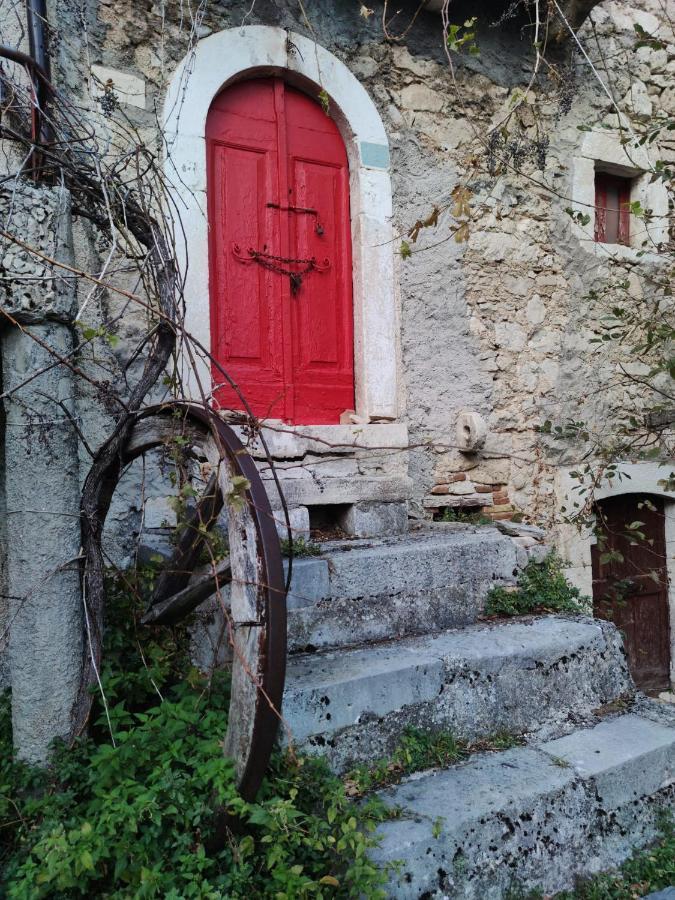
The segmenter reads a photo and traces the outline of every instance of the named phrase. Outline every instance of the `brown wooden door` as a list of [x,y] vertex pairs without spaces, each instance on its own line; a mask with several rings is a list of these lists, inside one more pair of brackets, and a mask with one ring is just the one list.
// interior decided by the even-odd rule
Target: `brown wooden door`
[[[593,598],[595,616],[613,621],[625,636],[625,645],[633,678],[640,689],[650,692],[669,689],[670,650],[668,592],[663,501],[659,497],[628,494],[602,500],[597,507],[598,544],[592,547]],[[644,539],[633,537],[636,531],[642,532]]]

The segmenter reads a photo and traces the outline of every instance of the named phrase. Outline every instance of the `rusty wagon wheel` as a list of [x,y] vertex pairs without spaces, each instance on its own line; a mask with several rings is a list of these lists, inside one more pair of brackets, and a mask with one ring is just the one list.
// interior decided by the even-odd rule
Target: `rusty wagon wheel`
[[[180,532],[174,552],[161,571],[142,623],[177,623],[228,580],[230,584],[229,626],[233,652],[231,698],[224,753],[234,759],[237,788],[245,799],[253,800],[264,777],[278,728],[285,677],[286,651],[286,596],[280,545],[269,500],[255,464],[232,429],[216,415],[196,405],[176,401],[139,412],[122,453],[124,466],[149,450],[178,445],[190,449],[195,457],[206,461],[211,473],[205,489]],[[229,557],[200,577],[193,576],[207,534],[224,506],[228,509]]]

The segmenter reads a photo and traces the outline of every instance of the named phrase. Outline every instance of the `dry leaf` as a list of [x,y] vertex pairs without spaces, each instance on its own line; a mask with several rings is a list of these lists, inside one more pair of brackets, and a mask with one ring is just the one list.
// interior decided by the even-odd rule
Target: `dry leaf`
[[458,227],[454,234],[454,239],[456,243],[462,243],[467,241],[469,236],[469,227],[468,222],[462,222]]

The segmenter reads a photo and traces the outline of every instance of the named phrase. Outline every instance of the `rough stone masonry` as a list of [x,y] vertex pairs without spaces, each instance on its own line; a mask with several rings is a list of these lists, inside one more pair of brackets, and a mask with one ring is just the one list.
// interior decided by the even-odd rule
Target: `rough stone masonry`
[[[410,259],[400,261],[400,421],[408,425],[411,444],[432,442],[436,450],[416,449],[409,456],[411,509],[423,517],[446,507],[482,508],[495,519],[519,512],[552,522],[555,469],[573,464],[588,448],[575,445],[563,450],[536,430],[545,419],[583,421],[600,429],[642,389],[621,379],[611,351],[599,356],[589,341],[603,304],[588,297],[609,280],[627,280],[629,295],[640,300],[645,276],[659,266],[655,253],[640,257],[628,249],[614,258],[597,251],[590,231],[580,231],[563,209],[580,187],[582,165],[596,153],[599,163],[621,149],[616,112],[598,82],[588,76],[579,52],[568,48],[548,89],[531,93],[517,109],[515,139],[539,150],[539,155],[522,161],[522,175],[507,168],[496,178],[486,173],[469,180],[471,220],[464,243],[450,239],[448,213],[441,213],[438,226],[421,232]],[[310,35],[346,64],[376,103],[390,141],[394,221],[401,236],[435,207],[447,207],[475,157],[486,155],[480,136],[504,118],[521,93],[532,65],[520,18],[494,25],[503,11],[497,3],[477,15],[478,56],[457,59],[456,93],[441,46],[439,16],[423,12],[402,42],[383,42],[377,15],[361,18],[356,8],[341,0],[324,0],[313,7]],[[210,7],[187,29],[178,5],[167,3],[160,23],[156,10],[131,2],[100,3],[87,7],[91,28],[87,55],[67,4],[56,3],[58,77],[98,114],[100,88],[93,88],[83,60],[92,58],[99,81],[111,79],[120,105],[149,147],[161,142],[157,119],[167,81],[192,40],[246,23],[280,26],[307,34],[308,26],[292,3],[254,5],[249,14],[245,2]],[[597,40],[621,112],[637,121],[657,109],[673,112],[675,48],[657,0],[644,0],[638,5],[612,1],[598,4],[578,34],[582,44]],[[480,414],[488,425],[485,443],[477,453],[456,450],[456,420],[464,408]],[[635,23],[663,41],[666,49],[634,48]],[[83,403],[84,425],[94,444],[106,419]],[[333,463],[336,477],[349,478],[363,474],[343,456]],[[603,131],[605,148],[592,146],[580,127]],[[131,353],[134,333],[133,317],[125,324],[124,347]],[[91,244],[79,239],[74,252],[91,263]],[[324,457],[316,474],[330,484],[330,467]],[[666,143],[657,152],[667,162],[674,147]],[[296,460],[289,467],[289,481],[303,468]],[[492,147],[497,164],[505,148]],[[124,364],[123,348],[114,363]]]
[[[425,519],[448,508],[479,508],[498,521],[519,513],[551,526],[557,515],[555,483],[559,467],[574,465],[589,448],[576,444],[562,449],[538,431],[544,419],[582,421],[601,431],[623,407],[646,394],[639,384],[624,381],[611,351],[598,355],[590,341],[595,323],[605,310],[599,292],[608,281],[625,281],[627,294],[637,303],[645,296],[644,280],[661,266],[658,252],[641,255],[635,246],[609,257],[597,249],[590,230],[577,227],[564,208],[587,195],[595,164],[619,166],[622,151],[617,110],[574,49],[562,53],[550,85],[525,94],[533,63],[520,17],[500,22],[502,4],[487,4],[476,14],[478,55],[456,58],[455,86],[443,51],[439,15],[423,11],[402,41],[383,41],[379,15],[359,16],[358,6],[343,0],[318,0],[306,18],[291,1],[213,4],[188,21],[182,4],[91,0],[77,13],[66,0],[54,0],[50,7],[54,81],[90,111],[103,147],[108,136],[100,84],[111,83],[118,105],[145,144],[163,153],[160,112],[169,79],[194,42],[244,24],[280,27],[310,37],[344,63],[374,101],[389,140],[396,244],[406,237],[413,251],[411,258],[396,257],[400,399],[396,438],[363,451],[349,451],[361,423],[345,425],[350,438],[339,451],[293,434],[279,455],[290,498],[312,486],[314,504],[340,505],[343,485],[364,485],[370,478],[395,487],[379,501],[409,500],[408,511]],[[578,33],[581,44],[596,46],[621,114],[638,123],[656,110],[675,115],[675,44],[657,0],[636,4],[609,0],[598,5]],[[63,514],[77,507],[77,484],[86,474],[85,451],[61,413],[59,426],[38,435],[45,449],[43,478]],[[101,347],[112,377],[122,384],[146,325],[144,316],[110,293],[85,306],[81,325],[97,329],[124,313],[117,325],[119,348]],[[70,385],[58,369],[45,373],[51,388],[76,418],[89,445],[98,447],[113,419],[84,381]],[[108,537],[112,558],[127,563],[146,510],[139,498],[139,478],[133,475],[115,500]],[[68,318],[90,289],[78,282],[66,315],[46,315],[53,300],[29,291],[14,302],[45,341],[72,347]],[[4,447],[6,520],[30,506],[20,474],[31,448],[10,437],[21,427],[19,407],[7,410]],[[72,263],[86,271],[100,271],[105,261],[92,229],[73,219]],[[456,422],[466,409],[480,416],[487,426],[481,446],[468,453],[457,448]],[[14,336],[3,347],[3,391],[13,384],[21,366],[40,366],[13,346]],[[6,524],[8,555],[1,563],[22,591],[30,574]],[[458,188],[466,188],[470,213],[463,241],[454,241],[450,228]],[[50,205],[41,202],[26,205],[26,235],[44,240]],[[162,503],[167,489],[156,470],[146,480],[145,498],[158,509],[157,526],[170,517]],[[486,149],[482,138],[489,128],[507,119],[515,105],[509,147],[498,141]],[[5,272],[46,273],[10,249],[2,262]],[[643,183],[645,161],[627,160],[646,199],[658,210],[663,198]],[[75,530],[70,532],[53,564],[66,565],[79,551]],[[79,613],[73,608],[55,623],[68,643]],[[636,24],[664,44],[634,50]],[[439,222],[410,239],[410,228],[437,208]],[[64,692],[53,701],[63,706],[71,683],[69,655],[62,660]],[[668,163],[675,153],[675,143],[667,141],[652,151]],[[517,171],[499,162],[527,147]],[[49,628],[50,616],[25,627]],[[68,568],[51,580],[75,578]],[[634,375],[645,374],[641,364],[632,362]],[[49,569],[51,558],[40,561],[40,573]],[[456,9],[472,15],[472,3]],[[83,371],[95,362],[85,357]]]

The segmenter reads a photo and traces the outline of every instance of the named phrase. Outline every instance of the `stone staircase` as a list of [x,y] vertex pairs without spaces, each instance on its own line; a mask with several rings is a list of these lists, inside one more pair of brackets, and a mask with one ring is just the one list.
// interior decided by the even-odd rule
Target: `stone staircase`
[[394,749],[404,728],[443,729],[469,740],[484,738],[501,731],[520,734],[543,730],[550,735],[592,718],[592,710],[617,700],[631,688],[618,633],[606,622],[546,617],[477,626],[379,643],[367,647],[298,655],[289,660],[283,713],[298,745],[307,752],[324,755],[338,772],[388,754]]
[[294,560],[292,585],[288,601],[289,651],[332,649],[397,638],[406,635],[433,633],[474,623],[481,613],[488,590],[494,584],[514,584],[518,568],[518,544],[495,529],[453,525],[439,525],[392,537],[322,543],[321,557]]
[[[479,753],[445,770],[416,773],[399,786],[380,792],[385,803],[398,809],[397,817],[381,825],[382,845],[374,856],[380,864],[401,862],[391,875],[387,896],[394,898],[505,898],[511,890],[555,892],[572,886],[574,879],[614,865],[654,837],[659,810],[673,803],[675,772],[675,708],[652,701],[636,703],[619,633],[611,624],[583,617],[544,616],[488,622],[479,621],[490,585],[513,583],[528,554],[543,551],[530,535],[462,525],[434,525],[394,537],[324,543],[321,556],[296,560],[289,599],[289,658],[283,714],[301,751],[325,756],[337,772],[390,755],[406,727],[450,730],[459,738],[474,740],[509,731],[525,737],[525,745],[501,752]],[[207,605],[202,611],[201,632],[212,637],[219,631],[218,613]]]
[[381,794],[386,804],[400,809],[396,818],[379,827],[383,842],[373,857],[380,865],[402,859],[402,866],[391,878],[387,896],[399,898],[465,898],[469,900],[500,900],[510,893],[523,896],[536,888],[547,894],[574,887],[575,880],[621,864],[634,848],[648,844],[658,833],[659,810],[672,805],[675,758],[675,716],[668,725],[651,719],[647,714],[626,713],[554,740],[534,741],[531,745],[491,754],[479,754],[464,763],[442,771],[423,773]]

